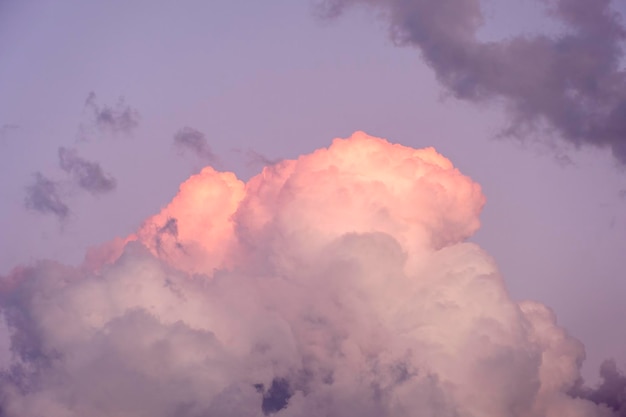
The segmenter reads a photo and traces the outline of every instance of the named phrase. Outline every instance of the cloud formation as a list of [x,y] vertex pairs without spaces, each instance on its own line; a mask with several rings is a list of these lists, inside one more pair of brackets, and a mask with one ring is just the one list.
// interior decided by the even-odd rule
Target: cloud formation
[[104,173],[99,163],[88,161],[78,155],[76,149],[69,149],[61,146],[58,151],[59,160],[59,164],[62,170],[71,175],[76,183],[79,187],[94,194],[106,193],[114,190],[117,184],[116,179]]
[[381,12],[389,22],[391,36],[397,44],[418,47],[424,59],[435,72],[439,81],[458,98],[476,102],[502,98],[511,116],[511,123],[503,134],[521,137],[538,127],[546,127],[574,147],[591,146],[609,148],[620,163],[626,164],[626,72],[623,67],[623,44],[626,34],[623,22],[610,0],[545,0],[548,13],[563,25],[564,30],[559,36],[553,37],[543,35],[515,37],[500,41],[481,42],[475,34],[483,21],[480,0],[321,0],[317,2],[325,17],[335,17],[351,7],[359,5],[370,6]]
[[85,102],[86,107],[92,110],[96,128],[101,131],[109,133],[118,134],[122,133],[129,134],[133,132],[139,125],[140,116],[138,111],[125,103],[124,99],[121,97],[115,106],[99,106],[96,101],[96,96],[94,92],[90,92]]
[[[78,155],[76,150],[60,147],[58,151],[59,163],[60,168],[72,177],[72,183],[92,194],[100,194],[109,192],[115,189],[117,184],[116,179],[104,173],[101,167],[98,163],[85,160]],[[63,199],[60,194],[60,183],[51,179],[40,172],[35,172],[33,183],[26,187],[26,196],[23,204],[27,209],[44,214],[53,214],[59,221],[64,221],[70,213],[70,209]]]
[[34,182],[26,187],[26,196],[24,202],[26,208],[44,214],[51,214],[55,216],[60,220],[66,219],[70,212],[69,208],[60,197],[59,192],[58,184],[45,176],[39,172],[34,174]]
[[587,399],[597,404],[605,404],[615,412],[617,416],[622,417],[626,416],[626,376],[619,371],[614,360],[608,360],[603,362],[600,368],[601,383],[595,388],[591,388],[580,385],[575,386],[571,392],[574,396]]
[[12,333],[13,367],[0,378],[0,396],[3,415],[62,417],[85,416],[286,416],[360,416],[608,417],[617,415],[604,401],[593,401],[571,393],[578,383],[585,348],[557,325],[553,312],[537,302],[513,302],[493,260],[479,247],[465,240],[479,228],[479,215],[485,200],[480,187],[432,148],[415,150],[358,132],[348,139],[336,139],[330,147],[268,167],[246,183],[208,167],[182,184],[178,195],[158,214],[148,219],[137,233],[87,254],[88,267],[74,268],[47,261],[16,270],[0,281],[0,303]]
[[247,149],[244,153],[247,160],[247,166],[265,166],[278,164],[283,158],[271,158],[257,151],[251,149]]
[[190,151],[201,159],[202,159],[208,162],[214,162],[218,159],[213,152],[204,134],[204,133],[190,127],[184,127],[177,132],[174,137],[174,144],[179,151],[180,152]]

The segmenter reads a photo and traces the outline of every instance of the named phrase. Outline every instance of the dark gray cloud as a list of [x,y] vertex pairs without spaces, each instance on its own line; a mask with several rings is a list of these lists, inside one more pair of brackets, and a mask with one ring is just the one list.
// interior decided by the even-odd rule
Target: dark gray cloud
[[175,218],[169,217],[171,218],[168,218],[164,225],[158,230],[157,235],[163,234],[167,234],[173,237],[178,237],[178,222],[176,218]]
[[174,144],[180,152],[183,152],[189,150],[199,157],[209,162],[214,162],[218,159],[211,149],[205,136],[203,133],[190,127],[184,127],[177,132],[174,137]]
[[158,253],[163,253],[167,251],[167,246],[163,247],[168,243],[172,244],[175,248],[184,252],[184,248],[178,240],[178,219],[171,217],[156,231],[154,239],[155,243],[155,247]]
[[28,209],[45,214],[53,214],[60,220],[64,220],[69,215],[70,209],[63,201],[59,195],[58,184],[45,176],[38,171],[35,175],[35,179],[33,184],[27,186],[26,191],[25,205]]
[[115,106],[99,106],[96,101],[96,96],[94,92],[90,92],[85,102],[85,106],[92,110],[96,126],[99,130],[116,134],[122,133],[129,134],[133,132],[138,127],[140,116],[138,111],[125,103],[124,99],[120,98]]
[[7,140],[11,138],[12,134],[12,132],[20,128],[19,127],[19,126],[15,124],[5,124],[1,126],[0,127],[0,144],[2,144]]
[[117,184],[115,179],[109,175],[104,173],[101,167],[98,163],[88,161],[78,156],[76,150],[60,147],[58,151],[59,159],[59,164],[62,169],[73,177],[79,187],[95,194],[108,192],[114,190]]
[[397,44],[419,47],[424,59],[435,72],[438,79],[455,97],[476,102],[502,98],[511,115],[510,124],[504,131],[504,135],[520,138],[538,128],[545,128],[576,147],[591,146],[609,148],[619,162],[626,165],[626,73],[621,66],[626,31],[619,15],[614,11],[610,0],[551,0],[546,2],[549,14],[562,23],[565,29],[559,36],[519,36],[496,42],[480,42],[475,34],[483,21],[479,0],[322,0],[317,4],[325,17],[337,16],[353,5],[367,5],[376,8],[389,20],[391,37]]
[[615,415],[619,417],[626,417],[626,376],[618,369],[614,360],[606,360],[600,367],[601,382],[596,388],[585,387],[580,384],[575,387],[571,393],[574,397],[587,399],[597,404],[601,404],[605,405],[615,412]]
[[293,393],[288,380],[284,378],[274,378],[269,389],[264,393],[262,384],[256,384],[255,387],[258,391],[263,392],[262,408],[262,412],[266,415],[274,414],[287,407],[290,398],[292,397]]
[[271,158],[252,149],[248,149],[245,153],[246,158],[248,166],[256,165],[260,165],[265,166],[274,165],[282,161],[282,158]]
[[11,131],[18,129],[20,127],[16,124],[12,123],[4,123],[0,128],[0,137],[2,137],[7,134]]
[[[60,147],[58,151],[60,168],[71,176],[75,185],[93,194],[99,194],[109,192],[116,188],[117,183],[115,179],[104,172],[98,163],[85,160],[78,155],[76,150]],[[26,196],[24,202],[25,207],[30,210],[45,214],[53,214],[60,220],[65,220],[70,213],[70,209],[60,196],[59,183],[49,178],[40,172],[35,172],[33,183],[26,187]]]

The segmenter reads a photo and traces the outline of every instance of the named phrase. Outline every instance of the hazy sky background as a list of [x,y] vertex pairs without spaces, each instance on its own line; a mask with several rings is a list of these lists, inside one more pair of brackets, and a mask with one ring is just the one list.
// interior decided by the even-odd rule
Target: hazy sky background
[[[556,150],[528,139],[525,144],[495,138],[505,121],[498,104],[479,106],[449,98],[415,49],[397,47],[388,39],[386,25],[366,10],[356,10],[330,22],[316,17],[311,2],[290,0],[252,1],[109,1],[105,2],[2,0],[0,8],[0,275],[18,265],[45,257],[77,265],[82,260],[86,248],[136,230],[144,218],[155,213],[175,195],[179,183],[207,162],[174,146],[174,135],[186,126],[203,133],[217,158],[213,165],[247,179],[262,168],[254,153],[270,159],[296,157],[359,130],[413,147],[433,146],[483,187],[487,200],[482,227],[474,239],[497,259],[514,299],[535,299],[552,307],[565,327],[584,342],[588,354],[585,375],[593,375],[602,359],[614,356],[623,368],[626,363],[626,331],[621,324],[626,312],[622,297],[626,292],[626,173],[605,150],[592,149],[573,150],[555,139]],[[552,33],[560,29],[542,14],[540,1],[485,1],[485,25],[480,35],[484,39],[500,39],[521,33]],[[104,172],[117,179],[114,191],[96,194],[81,190],[59,166],[58,147],[74,148],[80,157],[100,164]],[[71,211],[64,221],[24,209],[26,187],[33,183],[36,171],[59,183],[59,192]],[[120,98],[139,114],[138,127],[117,133],[98,128],[94,121],[94,106],[115,108]]]

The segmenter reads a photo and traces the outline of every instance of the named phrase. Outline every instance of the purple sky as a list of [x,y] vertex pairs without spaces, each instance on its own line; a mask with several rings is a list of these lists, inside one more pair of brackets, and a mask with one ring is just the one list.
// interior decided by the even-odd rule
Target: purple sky
[[[365,10],[357,9],[332,22],[315,17],[310,2],[287,0],[236,2],[226,0],[173,2],[155,1],[61,2],[4,0],[0,6],[0,275],[18,265],[46,257],[75,265],[81,261],[86,248],[131,232],[172,198],[181,182],[207,162],[177,148],[173,138],[187,126],[203,134],[216,158],[215,168],[234,171],[244,179],[261,170],[248,157],[250,150],[269,158],[291,158],[329,144],[334,137],[347,137],[356,129],[412,147],[433,146],[482,186],[487,199],[480,230],[474,239],[497,260],[514,299],[536,299],[555,309],[560,323],[585,344],[588,357],[585,374],[591,378],[603,358],[614,357],[623,368],[626,363],[626,332],[619,324],[626,313],[622,297],[626,290],[626,174],[606,149],[572,149],[555,137],[556,150],[544,143],[494,139],[506,120],[498,103],[476,105],[450,97],[414,48],[393,46],[384,23]],[[554,33],[560,28],[542,15],[538,1],[487,1],[482,39],[501,39],[521,33]],[[55,182],[70,212],[63,221],[24,209],[24,198],[38,171]],[[87,166],[74,159],[74,168],[59,168],[59,147],[75,150],[81,161],[99,162],[103,173],[116,179],[115,189],[104,192],[86,192],[80,178],[93,178]],[[98,118],[126,109],[137,109],[136,125],[98,124]]]

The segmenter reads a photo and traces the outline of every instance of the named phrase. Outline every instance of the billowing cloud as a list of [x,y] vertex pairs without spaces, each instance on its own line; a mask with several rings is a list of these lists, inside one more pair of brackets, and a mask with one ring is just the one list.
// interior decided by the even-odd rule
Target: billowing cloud
[[190,127],[184,127],[177,132],[174,137],[174,144],[180,152],[190,151],[200,158],[208,162],[214,162],[218,159],[213,152],[204,134],[204,133]]
[[59,164],[62,170],[71,175],[78,186],[83,189],[95,194],[109,192],[115,189],[117,184],[115,179],[109,175],[104,173],[99,163],[88,161],[78,155],[76,150],[60,147],[58,151],[59,160]]
[[34,182],[26,187],[26,197],[24,201],[25,207],[34,211],[45,214],[52,214],[60,220],[64,220],[70,213],[69,207],[65,204],[60,195],[58,183],[48,178],[39,172],[34,174]]
[[90,252],[85,268],[74,268],[47,261],[16,270],[1,280],[0,303],[12,332],[13,366],[0,380],[3,415],[61,417],[86,416],[286,416],[367,416],[615,417],[612,405],[574,395],[585,348],[557,325],[555,315],[541,303],[512,301],[494,261],[476,245],[465,241],[479,228],[479,215],[485,200],[479,185],[455,169],[451,162],[431,148],[416,150],[356,132],[351,138],[335,140],[330,147],[268,167],[247,183],[208,167],[182,184],[178,195],[158,214],[147,220],[137,233]]
[[116,134],[122,133],[129,134],[133,132],[139,125],[140,116],[138,111],[125,103],[124,99],[121,97],[115,106],[99,106],[96,102],[96,96],[94,92],[90,92],[85,102],[86,107],[92,110],[94,119],[95,126],[101,131]]
[[589,145],[609,148],[617,160],[626,165],[626,72],[623,68],[623,43],[626,33],[623,23],[610,0],[549,0],[545,2],[551,16],[559,20],[565,30],[558,36],[519,36],[500,41],[480,42],[475,34],[483,21],[479,0],[322,0],[318,3],[326,16],[336,16],[351,6],[366,5],[377,9],[389,20],[391,36],[398,44],[418,47],[425,61],[432,67],[441,83],[458,98],[476,102],[503,98],[511,115],[511,124],[504,134],[519,136],[537,127],[546,127],[576,147]]

